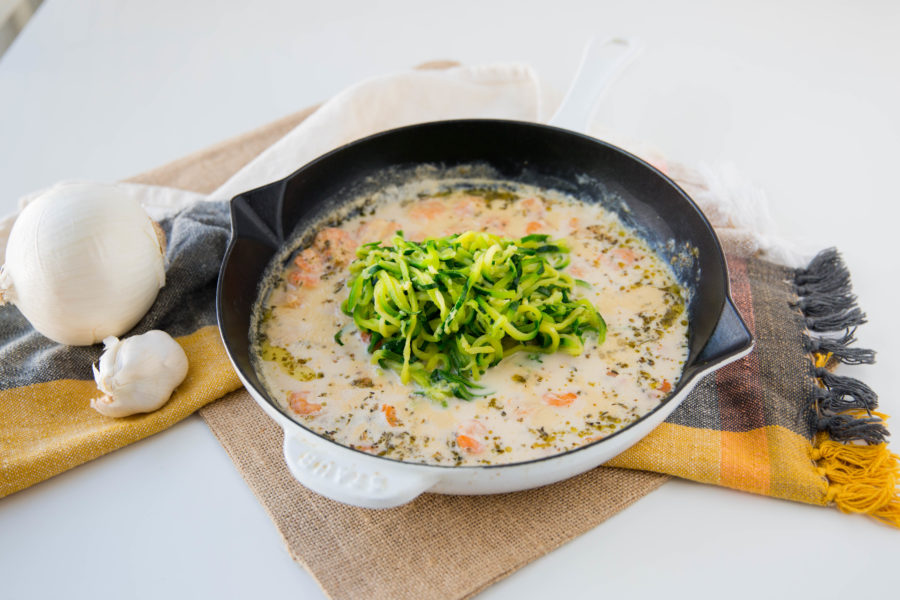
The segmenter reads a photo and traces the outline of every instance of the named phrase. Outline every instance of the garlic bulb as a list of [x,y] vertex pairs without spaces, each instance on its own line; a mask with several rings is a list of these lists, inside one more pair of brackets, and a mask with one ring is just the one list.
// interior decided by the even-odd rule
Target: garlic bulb
[[164,243],[157,234],[153,223],[136,200],[124,194],[114,185],[71,183],[56,186],[26,206],[18,216],[11,230],[6,251],[6,263],[0,270],[0,302],[14,303],[36,330],[52,340],[69,345],[91,345],[111,335],[121,335],[133,327],[149,309],[165,282]]
[[168,334],[159,330],[153,330],[120,341],[114,335],[104,339],[105,348],[98,365],[93,366],[94,378],[99,389],[105,396],[92,400],[91,407],[107,417],[121,417],[155,411],[167,402],[175,388],[184,380],[188,370],[188,359],[182,347]]

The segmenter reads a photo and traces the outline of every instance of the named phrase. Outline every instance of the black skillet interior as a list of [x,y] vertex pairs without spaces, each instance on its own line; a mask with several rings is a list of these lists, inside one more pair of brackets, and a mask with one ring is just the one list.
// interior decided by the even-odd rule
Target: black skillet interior
[[688,305],[690,352],[677,392],[698,373],[752,347],[752,337],[728,297],[727,269],[721,247],[707,220],[682,190],[650,165],[618,148],[574,132],[536,124],[494,120],[460,120],[415,125],[378,134],[344,146],[309,163],[285,179],[237,196],[232,202],[232,238],[221,269],[217,294],[218,321],[227,351],[246,382],[263,391],[250,362],[249,337],[251,314],[265,269],[281,247],[307,223],[338,201],[346,200],[385,178],[383,174],[399,167],[433,164],[449,167],[476,163],[490,165],[502,178],[566,192],[584,201],[600,202],[611,209],[649,241],[664,257],[673,261],[681,283],[693,290]]

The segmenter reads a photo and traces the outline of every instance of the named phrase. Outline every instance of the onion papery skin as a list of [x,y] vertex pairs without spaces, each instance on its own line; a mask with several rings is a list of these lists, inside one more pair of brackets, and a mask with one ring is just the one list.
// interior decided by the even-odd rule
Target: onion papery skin
[[12,288],[6,295],[38,332],[59,343],[69,345],[92,345],[109,336],[119,336],[130,330],[149,311],[165,281],[164,253],[151,220],[139,203],[114,185],[84,184],[57,185],[26,206],[17,218],[9,237],[4,268],[6,281]]

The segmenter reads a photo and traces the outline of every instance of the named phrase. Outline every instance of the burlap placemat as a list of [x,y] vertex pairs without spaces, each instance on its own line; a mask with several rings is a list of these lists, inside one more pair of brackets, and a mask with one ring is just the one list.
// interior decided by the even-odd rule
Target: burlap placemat
[[[468,597],[599,524],[666,482],[669,475],[602,467],[559,484],[525,492],[496,496],[458,497],[427,494],[408,505],[391,510],[375,511],[345,506],[310,492],[292,478],[282,457],[282,430],[261,411],[246,391],[240,390],[200,410],[201,417],[206,421],[276,525],[292,557],[309,571],[329,596],[339,599],[447,599]],[[170,186],[200,192],[212,191],[254,157],[307,117],[315,109],[307,109],[244,135],[130,179],[134,182]],[[373,548],[389,548],[390,552],[372,552]]]

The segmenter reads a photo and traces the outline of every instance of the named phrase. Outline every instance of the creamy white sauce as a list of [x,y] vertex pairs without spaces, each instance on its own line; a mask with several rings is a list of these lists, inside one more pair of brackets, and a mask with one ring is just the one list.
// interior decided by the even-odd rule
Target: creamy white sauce
[[[502,187],[516,191],[497,194],[480,190],[433,194],[441,186],[426,182],[406,186],[368,206],[364,213],[344,220],[338,228],[322,228],[311,247],[302,250],[264,294],[255,345],[255,367],[268,392],[297,422],[343,445],[400,460],[446,465],[474,465],[519,462],[559,453],[610,435],[655,408],[677,384],[687,353],[687,319],[683,312],[685,297],[669,266],[611,212],[555,193],[521,185]],[[471,401],[452,398],[444,406],[420,394],[413,384],[403,385],[396,374],[371,363],[366,342],[339,307],[346,296],[347,266],[357,244],[388,239],[399,229],[412,241],[470,230],[484,230],[514,239],[536,231],[569,240],[572,262],[564,271],[591,284],[590,289],[578,288],[606,320],[608,330],[605,342],[599,345],[595,334],[587,333],[582,355],[516,353],[489,370],[479,382],[489,394]],[[340,346],[333,336],[343,329]]]

